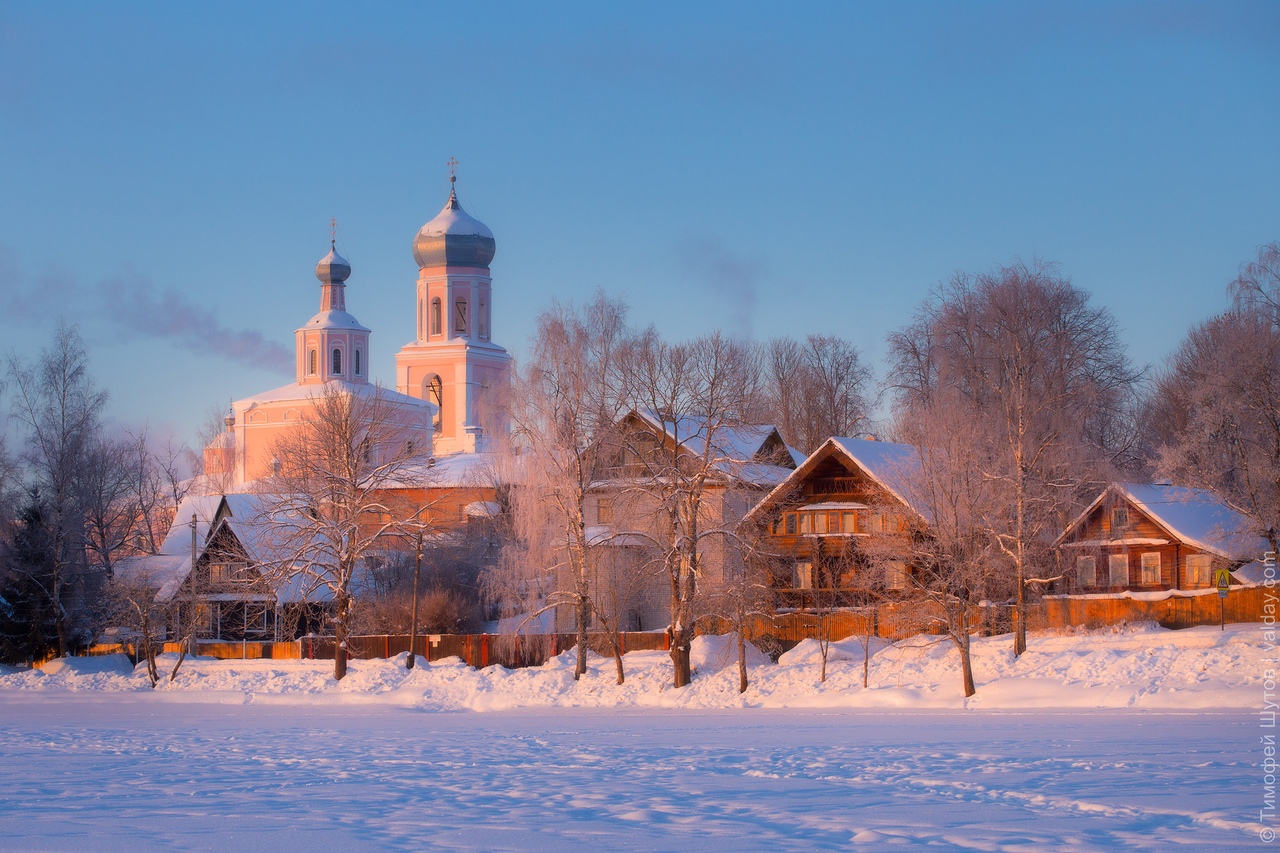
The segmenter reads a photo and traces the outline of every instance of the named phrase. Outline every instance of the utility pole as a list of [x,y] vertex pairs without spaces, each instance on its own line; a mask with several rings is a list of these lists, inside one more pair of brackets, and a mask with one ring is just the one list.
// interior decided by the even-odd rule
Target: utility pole
[[415,567],[413,581],[413,593],[411,613],[411,623],[410,646],[405,668],[412,670],[415,665],[415,654],[418,625],[418,615],[419,581],[422,555],[423,539],[421,527],[418,528],[416,540],[416,546]]
[[189,644],[188,653],[194,657],[196,653],[196,630],[197,626],[196,581],[197,546],[197,516],[193,511],[190,523],[192,540],[191,553],[191,569],[189,574],[190,582],[190,611]]

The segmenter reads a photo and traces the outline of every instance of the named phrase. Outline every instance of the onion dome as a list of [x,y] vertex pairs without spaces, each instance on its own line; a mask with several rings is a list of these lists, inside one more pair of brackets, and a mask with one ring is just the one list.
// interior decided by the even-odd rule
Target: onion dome
[[496,244],[492,233],[488,227],[465,212],[458,201],[455,190],[451,187],[450,195],[442,211],[419,230],[412,243],[414,258],[420,268],[454,266],[487,269],[495,254]]
[[349,277],[352,271],[349,262],[337,253],[335,241],[331,241],[331,251],[319,261],[316,267],[315,274],[322,284],[343,284]]

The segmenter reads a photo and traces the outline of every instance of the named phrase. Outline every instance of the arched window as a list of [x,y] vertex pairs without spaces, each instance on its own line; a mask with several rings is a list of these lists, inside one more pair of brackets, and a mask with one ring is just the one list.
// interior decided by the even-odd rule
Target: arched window
[[312,375],[316,374],[318,370],[318,358],[316,350],[313,349],[309,351],[309,363],[308,372]]
[[441,334],[441,302],[439,298],[433,298],[431,305],[431,314],[430,335],[437,336]]
[[341,349],[335,348],[332,353],[332,373],[339,376],[342,372],[342,362]]
[[353,371],[354,375],[360,375],[361,369],[361,353],[358,349],[354,351]]
[[467,302],[465,298],[460,298],[455,301],[454,323],[453,327],[455,332],[466,334],[467,330]]
[[442,395],[443,385],[440,375],[431,375],[426,382],[426,399],[437,407],[432,423],[433,429],[438,432],[442,430],[443,414],[443,406]]

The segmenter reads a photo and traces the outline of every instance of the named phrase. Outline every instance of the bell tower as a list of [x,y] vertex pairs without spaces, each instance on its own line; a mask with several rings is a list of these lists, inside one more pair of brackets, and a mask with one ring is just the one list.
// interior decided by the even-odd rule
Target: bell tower
[[402,347],[396,356],[397,391],[436,404],[435,445],[436,453],[475,452],[485,450],[479,410],[486,392],[508,382],[511,356],[491,340],[492,279],[488,268],[497,248],[491,229],[467,214],[456,197],[456,161],[450,160],[450,194],[441,212],[418,231],[411,246],[419,270],[415,306],[416,340]]

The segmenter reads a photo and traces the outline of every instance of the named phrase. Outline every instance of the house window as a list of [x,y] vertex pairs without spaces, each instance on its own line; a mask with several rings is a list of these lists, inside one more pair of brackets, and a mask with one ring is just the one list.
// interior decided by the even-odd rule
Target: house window
[[1076,563],[1076,569],[1077,585],[1082,588],[1088,588],[1096,586],[1096,559],[1092,556],[1082,556],[1077,558]]
[[1144,585],[1158,585],[1161,581],[1161,556],[1159,552],[1146,552],[1141,555],[1141,583]]
[[454,323],[453,327],[455,332],[465,334],[467,331],[467,303],[465,299],[460,298],[455,301]]
[[785,532],[789,535],[795,535],[797,532],[797,513],[787,513],[785,516]]
[[598,499],[597,506],[597,523],[602,525],[607,524],[612,524],[614,520],[614,508],[612,499],[603,497]]
[[1112,509],[1111,518],[1111,529],[1113,534],[1125,530],[1129,525],[1129,516],[1128,507],[1124,506],[1117,506]]
[[804,534],[812,533],[812,514],[806,512],[804,513],[799,513],[800,525],[799,533]]
[[1186,581],[1189,586],[1210,586],[1212,575],[1212,556],[1207,554],[1198,555],[1188,555],[1186,562],[1187,574]]
[[845,534],[853,534],[858,532],[857,517],[854,512],[846,512],[842,514],[842,529]]
[[308,370],[309,374],[314,375],[318,372],[318,356],[316,350],[313,349],[309,351],[309,365]]
[[908,567],[905,563],[898,561],[891,561],[886,565],[885,572],[885,585],[888,590],[902,590],[906,588],[909,578],[909,571]]
[[332,352],[332,370],[333,374],[338,375],[342,373],[342,363],[341,350],[336,348]]
[[441,300],[438,298],[434,298],[431,303],[431,311],[430,334],[438,337],[441,333]]
[[795,567],[796,577],[796,588],[801,589],[813,589],[813,567],[811,562],[797,562]]
[[1109,576],[1109,582],[1111,586],[1128,586],[1128,557],[1124,554],[1113,554],[1108,556]]
[[828,518],[826,513],[819,512],[813,515],[813,532],[817,534],[824,534],[828,532]]

